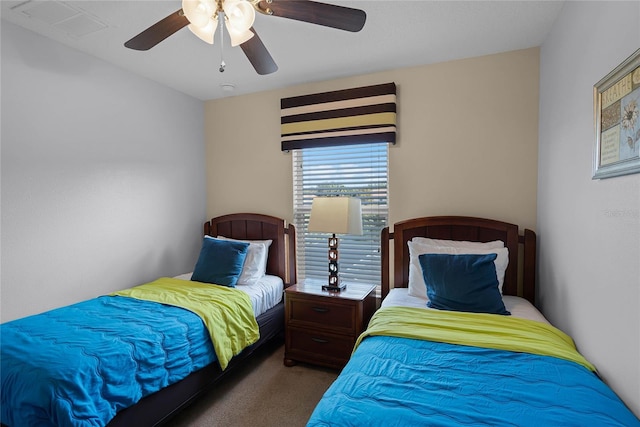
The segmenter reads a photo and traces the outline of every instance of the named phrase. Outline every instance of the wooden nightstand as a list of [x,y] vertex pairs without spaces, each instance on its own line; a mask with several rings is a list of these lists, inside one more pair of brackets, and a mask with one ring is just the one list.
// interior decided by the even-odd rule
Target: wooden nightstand
[[356,339],[365,329],[376,308],[375,285],[349,284],[345,290],[339,293],[332,293],[322,290],[320,284],[299,284],[285,289],[285,325],[286,331],[284,365],[293,366],[297,361],[306,362],[341,369],[350,358]]

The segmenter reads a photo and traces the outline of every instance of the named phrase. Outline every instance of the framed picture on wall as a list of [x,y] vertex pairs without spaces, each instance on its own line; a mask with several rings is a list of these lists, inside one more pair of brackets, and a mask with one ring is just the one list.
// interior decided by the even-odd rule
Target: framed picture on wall
[[606,76],[594,85],[595,128],[596,138],[594,156],[593,179],[607,178],[640,172],[640,48]]

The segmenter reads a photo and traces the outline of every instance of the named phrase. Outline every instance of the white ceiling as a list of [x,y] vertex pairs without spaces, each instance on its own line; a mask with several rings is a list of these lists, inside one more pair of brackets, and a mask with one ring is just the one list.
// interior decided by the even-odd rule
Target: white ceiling
[[[279,67],[277,72],[264,76],[258,75],[239,48],[231,48],[227,40],[222,50],[218,39],[213,47],[201,41],[185,27],[147,52],[125,49],[124,42],[181,7],[181,0],[102,0],[69,1],[1,0],[1,17],[50,38],[202,100],[206,100],[279,88],[309,82],[326,80],[410,66],[421,65],[532,47],[541,45],[562,7],[562,1],[437,1],[329,0],[325,2],[361,9],[367,13],[367,20],[363,31],[352,33],[282,18],[257,14],[254,27]],[[224,74],[218,71],[222,54],[227,65]],[[232,92],[223,90],[222,85],[234,85]]]

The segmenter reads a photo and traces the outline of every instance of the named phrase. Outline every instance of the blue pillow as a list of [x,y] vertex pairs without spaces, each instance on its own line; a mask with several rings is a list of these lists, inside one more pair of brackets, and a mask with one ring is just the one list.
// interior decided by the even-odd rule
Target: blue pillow
[[220,285],[231,287],[235,287],[242,270],[249,246],[249,243],[244,242],[220,240],[211,238],[204,238],[202,248],[191,278],[192,281],[195,281]]
[[428,307],[444,310],[511,315],[505,308],[499,288],[494,262],[497,256],[495,253],[482,255],[474,254],[425,254],[419,255],[419,259],[427,289]]

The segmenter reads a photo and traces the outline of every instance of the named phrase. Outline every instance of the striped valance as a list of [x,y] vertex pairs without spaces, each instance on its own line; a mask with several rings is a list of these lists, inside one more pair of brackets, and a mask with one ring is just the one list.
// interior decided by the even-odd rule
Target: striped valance
[[396,87],[395,82],[377,85],[327,92],[281,99],[281,145],[283,151],[295,149],[325,146],[383,142],[396,143]]

